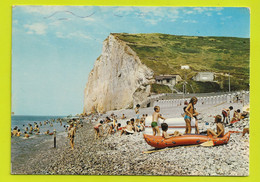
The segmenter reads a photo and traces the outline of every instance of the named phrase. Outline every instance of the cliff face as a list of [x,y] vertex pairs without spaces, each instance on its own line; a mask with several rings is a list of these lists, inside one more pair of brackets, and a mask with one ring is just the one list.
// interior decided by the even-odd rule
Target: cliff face
[[101,56],[95,62],[93,70],[90,72],[84,93],[84,113],[95,111],[100,113],[105,112],[111,110],[127,108],[131,107],[141,101],[144,101],[150,93],[150,88],[149,84],[153,82],[153,71],[142,63],[136,53],[123,41],[110,34],[107,39],[103,43],[103,48]]

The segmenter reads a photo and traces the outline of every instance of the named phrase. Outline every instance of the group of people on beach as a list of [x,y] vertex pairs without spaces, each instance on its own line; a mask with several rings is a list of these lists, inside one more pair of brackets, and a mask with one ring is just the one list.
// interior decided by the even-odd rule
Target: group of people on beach
[[[164,118],[160,112],[160,107],[155,105],[152,117],[151,125],[154,136],[163,136],[164,138],[168,138],[172,137],[181,136],[184,134],[190,134],[192,129],[191,124],[193,117],[195,121],[195,134],[205,134],[213,136],[215,138],[219,137],[223,137],[225,133],[225,125],[231,125],[235,122],[247,117],[249,113],[244,111],[241,114],[240,109],[234,111],[233,117],[230,117],[231,110],[233,110],[233,106],[223,109],[220,114],[214,116],[214,121],[216,124],[216,131],[210,128],[205,131],[200,132],[198,124],[198,118],[197,118],[199,114],[196,110],[195,106],[199,100],[195,97],[192,97],[189,102],[185,101],[183,110],[184,112],[182,115],[184,119],[185,123],[185,131],[183,134],[178,131],[173,132],[175,133],[169,134],[167,132],[169,127],[167,123],[165,122],[166,118]],[[140,106],[141,105],[137,104],[134,110],[135,111],[136,117],[126,121],[126,125],[121,127],[121,123],[117,123],[117,116],[113,114],[109,117],[102,120],[94,126],[95,138],[99,140],[100,136],[106,136],[115,133],[119,131],[120,132],[120,136],[124,134],[130,135],[136,132],[145,131],[145,121],[148,114],[144,114],[140,118]],[[163,123],[161,125],[162,135],[159,128],[159,119],[163,119]],[[120,119],[126,119],[126,115],[125,117],[124,113]],[[103,127],[108,127],[109,129],[105,132]]]
[[[240,109],[235,110],[233,116],[233,117],[230,121],[230,111],[234,109],[231,105],[229,108],[225,109],[222,110],[223,120],[221,115],[216,115],[215,118],[216,127],[216,131],[215,132],[212,128],[207,129],[207,135],[211,135],[215,138],[219,137],[223,137],[225,133],[225,125],[232,125],[234,122],[244,118],[247,117],[249,113],[245,111],[242,112],[244,113],[240,113]],[[198,125],[198,121],[197,117],[199,114],[194,107],[198,100],[196,97],[192,97],[189,103],[187,102],[184,103],[185,107],[183,108],[184,112],[183,116],[186,124],[185,130],[185,134],[190,134],[191,132],[191,121],[193,117],[195,120],[195,134],[200,134]],[[161,114],[159,114],[160,110],[159,106],[155,106],[154,109],[153,117],[151,125],[153,129],[153,135],[160,135],[160,131],[158,125],[158,118],[165,119]],[[166,138],[178,136],[182,135],[180,132],[176,131],[172,134],[167,134],[168,127],[167,123],[162,123],[161,126],[163,132],[162,136]],[[249,132],[248,128],[246,132]]]
[[[135,110],[136,118],[131,118],[131,119],[126,121],[126,125],[125,126],[121,126],[121,125],[122,124],[117,121],[118,117],[112,113],[109,118],[108,115],[104,120],[100,120],[100,122],[94,126],[95,138],[95,139],[99,139],[101,135],[102,136],[107,136],[115,133],[120,132],[120,136],[124,134],[126,135],[130,135],[135,133],[136,132],[140,132],[145,130],[145,122],[147,115],[148,114],[144,114],[140,117],[139,109],[141,105],[137,104]],[[120,119],[126,119],[126,117],[124,113]],[[106,128],[106,132],[105,130]]]

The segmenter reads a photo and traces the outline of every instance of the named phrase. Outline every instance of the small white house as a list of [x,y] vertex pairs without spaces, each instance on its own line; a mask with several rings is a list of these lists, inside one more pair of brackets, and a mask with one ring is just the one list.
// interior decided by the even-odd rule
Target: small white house
[[160,76],[155,76],[155,80],[157,84],[171,85],[173,86],[180,81],[181,81],[181,77],[178,75],[158,75]]
[[182,67],[181,65],[181,69],[189,69],[191,68],[187,65],[183,65]]
[[214,80],[214,73],[212,72],[199,72],[195,77],[194,75],[193,80],[198,81],[207,82],[205,81],[213,82]]

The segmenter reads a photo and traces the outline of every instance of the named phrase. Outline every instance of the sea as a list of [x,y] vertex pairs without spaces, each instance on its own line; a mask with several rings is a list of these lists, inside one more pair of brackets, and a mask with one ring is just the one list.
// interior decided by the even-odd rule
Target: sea
[[[56,132],[56,137],[64,137],[67,135],[66,128],[68,126],[67,122],[64,121],[61,126],[61,123],[56,120],[59,118],[65,118],[65,116],[36,116],[16,115],[12,115],[11,118],[11,132],[16,125],[21,132],[21,135],[22,136],[18,137],[13,136],[12,138],[10,133],[11,141],[11,162],[13,166],[17,163],[23,163],[26,159],[27,161],[28,156],[40,150],[40,148],[51,148],[50,143],[53,144],[52,142],[49,142],[54,140],[54,136],[52,135],[45,135],[44,133],[48,130],[49,130],[51,134],[55,128]],[[27,124],[31,124],[34,129],[34,125],[35,121],[37,123],[40,129],[40,134],[36,136],[35,131],[33,134],[29,134],[30,136],[29,138],[25,138],[24,135],[25,129],[27,126],[29,130],[29,125]],[[45,125],[44,126],[44,121],[49,121],[49,123]],[[50,124],[52,120],[52,127]],[[42,124],[42,126],[40,126],[40,121]],[[48,146],[44,146],[47,145],[48,143]]]

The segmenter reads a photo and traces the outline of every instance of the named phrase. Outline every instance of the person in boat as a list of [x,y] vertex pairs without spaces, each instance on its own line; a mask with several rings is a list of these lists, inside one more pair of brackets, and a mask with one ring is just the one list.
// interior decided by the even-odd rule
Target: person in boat
[[164,120],[166,119],[163,117],[162,116],[160,113],[160,108],[159,106],[155,106],[154,108],[154,112],[152,116],[152,121],[151,125],[153,130],[153,135],[156,136],[156,135],[160,136],[160,132],[158,124],[158,119],[160,118]]
[[231,105],[230,107],[222,110],[223,122],[225,124],[229,124],[230,118],[230,111],[234,109],[233,108]]
[[207,131],[207,135],[209,136],[212,135],[214,139],[215,138],[219,138],[218,137],[220,138],[224,136],[224,131],[225,133],[223,122],[222,124],[222,119],[221,115],[217,115],[215,118],[216,128],[217,128],[217,132],[216,133],[213,129],[209,128]]
[[191,119],[195,116],[196,116],[197,113],[195,111],[194,106],[197,102],[199,100],[195,97],[192,97],[188,105],[185,109],[185,113],[184,118],[186,125],[185,135],[186,134],[190,134],[191,132]]
[[103,128],[102,127],[103,123],[102,119],[98,124],[94,126],[95,135],[95,139],[99,139],[101,131],[102,132],[103,132]]
[[162,123],[161,126],[163,132],[162,133],[162,137],[166,138],[164,139],[169,139],[169,138],[178,136],[182,136],[182,134],[178,131],[173,132],[175,133],[169,134],[167,132],[168,128],[168,124],[166,123]]

